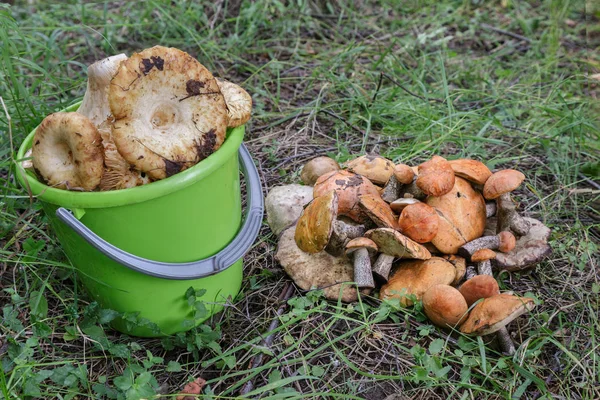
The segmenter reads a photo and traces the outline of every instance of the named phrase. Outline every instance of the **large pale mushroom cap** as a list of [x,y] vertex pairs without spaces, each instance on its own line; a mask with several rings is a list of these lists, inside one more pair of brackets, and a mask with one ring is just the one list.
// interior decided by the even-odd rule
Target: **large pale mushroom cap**
[[456,289],[451,286],[442,284],[438,284],[431,287],[425,292],[422,298],[424,312],[431,321],[436,325],[443,328],[456,326],[461,324],[468,314],[468,306],[462,294]]
[[500,293],[499,286],[496,280],[491,275],[476,275],[461,285],[459,290],[465,299],[469,307],[480,299],[488,298]]
[[390,178],[394,171],[394,163],[391,161],[383,157],[375,155],[364,155],[348,162],[347,167],[349,171],[356,173],[365,177],[374,183],[380,185],[384,185]]
[[398,228],[398,222],[396,217],[391,209],[389,204],[384,201],[380,196],[368,195],[363,195],[359,197],[359,204],[364,213],[379,227],[391,228],[397,230]]
[[313,198],[313,189],[304,185],[294,184],[278,186],[272,188],[267,195],[265,201],[265,207],[267,222],[272,231],[275,235],[279,235],[283,229],[296,222],[302,213],[304,208]]
[[216,78],[216,82],[224,97],[226,102],[228,119],[227,120],[227,127],[237,127],[245,124],[250,119],[252,110],[252,98],[243,88],[236,84],[223,79]]
[[63,189],[75,189],[89,191],[93,190],[99,185],[104,169],[104,162],[101,136],[94,124],[87,117],[75,112],[59,112],[47,115],[36,130],[34,135],[32,149],[32,161],[35,168],[48,185]]
[[458,159],[449,161],[450,165],[454,171],[455,175],[480,185],[484,185],[487,180],[492,174],[492,173],[486,165],[479,161],[470,159]]
[[312,159],[305,164],[302,170],[300,177],[303,183],[307,185],[313,186],[316,182],[319,177],[327,173],[334,171],[338,171],[340,168],[339,164],[336,161],[329,157],[324,156],[320,156]]
[[419,243],[426,243],[432,240],[437,234],[439,226],[439,218],[434,208],[424,203],[418,203],[405,207],[402,211],[398,221],[399,229],[402,233],[415,241]]
[[485,202],[481,194],[475,190],[467,181],[461,178],[456,177],[454,186],[450,192],[440,197],[428,197],[426,203],[435,208],[439,218],[439,226],[437,235],[431,241],[442,253],[449,254],[456,254],[459,248],[466,243],[481,236],[484,231],[486,222],[486,213]]
[[451,191],[455,182],[455,175],[453,170],[449,163],[445,158],[438,156],[433,156],[430,160],[418,166],[418,176],[415,184],[425,193],[430,196],[441,196]]
[[365,222],[368,218],[362,211],[359,206],[359,197],[362,195],[369,195],[380,196],[376,186],[372,184],[369,180],[360,175],[344,170],[328,172],[319,177],[314,185],[313,194],[315,198],[325,194],[333,189],[338,193],[339,202],[338,215],[345,215],[358,222]]
[[534,304],[533,299],[525,297],[518,297],[513,295],[503,294],[497,294],[497,295],[484,299],[472,309],[467,320],[461,325],[461,332],[466,334],[481,335],[486,335],[496,332],[507,325],[519,316],[534,308]]
[[375,242],[379,248],[379,251],[385,254],[399,258],[408,258],[425,260],[431,258],[431,254],[425,247],[396,231],[389,228],[378,228],[366,232],[365,236],[369,238]]
[[455,274],[455,269],[450,263],[443,259],[438,257],[433,257],[427,260],[407,261],[401,261],[386,284],[381,288],[380,297],[384,299],[399,298],[401,305],[406,306],[412,305],[413,301],[407,297],[413,295],[419,301],[425,292],[431,287],[438,284],[448,285],[454,280]]
[[296,243],[301,250],[310,253],[316,253],[324,250],[331,236],[333,225],[337,215],[338,209],[338,197],[335,191],[331,191],[325,195],[316,198],[306,207],[298,220],[295,235]]
[[518,188],[525,179],[525,175],[517,170],[509,169],[499,171],[491,175],[486,182],[483,189],[483,194],[486,199],[490,200],[495,199],[506,193],[511,192]]
[[190,167],[209,156],[220,147],[225,138],[228,117],[225,100],[213,75],[201,64],[187,53],[174,48],[156,46],[133,55],[121,64],[117,73],[111,82],[108,96],[111,111],[115,119],[113,134],[118,150],[125,159],[137,169],[148,174],[154,179],[163,179]]

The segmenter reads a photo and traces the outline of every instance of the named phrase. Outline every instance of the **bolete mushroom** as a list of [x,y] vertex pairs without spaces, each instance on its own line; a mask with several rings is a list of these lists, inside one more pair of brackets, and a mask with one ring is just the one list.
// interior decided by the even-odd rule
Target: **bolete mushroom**
[[410,205],[417,204],[421,203],[421,201],[415,198],[398,198],[390,204],[390,208],[396,213],[401,214],[404,208]]
[[319,177],[327,173],[334,171],[338,171],[340,168],[339,164],[336,161],[329,157],[321,156],[312,159],[305,164],[300,175],[302,182],[307,185],[311,186],[315,185],[316,182]]
[[462,294],[468,305],[470,307],[480,299],[487,298],[500,293],[499,286],[496,280],[491,275],[475,275],[463,283],[459,288],[460,293]]
[[295,223],[302,213],[304,206],[308,204],[313,198],[313,191],[312,187],[298,184],[288,184],[290,185],[277,186],[273,187],[268,193],[265,200],[265,206],[267,222],[272,231],[275,235],[279,235],[283,230],[291,224]]
[[514,295],[502,294],[497,295],[484,299],[472,309],[467,320],[461,326],[461,332],[472,335],[485,335],[494,333],[505,327],[517,317],[534,308],[534,304],[533,299],[525,297],[519,297]]
[[438,156],[433,156],[430,160],[420,165],[418,169],[419,171],[416,181],[416,185],[425,193],[430,196],[438,197],[447,194],[453,189],[455,182],[455,174],[450,164],[445,158]]
[[516,170],[506,169],[495,173],[491,175],[484,185],[483,192],[484,197],[489,200],[497,199],[498,232],[510,229],[518,235],[525,235],[529,229],[529,225],[527,221],[517,213],[515,205],[510,196],[510,193],[519,187],[525,178],[524,174]]
[[346,165],[347,169],[350,171],[365,177],[375,184],[380,185],[386,184],[392,175],[394,170],[394,163],[386,158],[376,155],[364,155],[350,161]]
[[370,259],[378,250],[377,245],[371,240],[364,237],[352,239],[346,246],[346,255],[353,259],[354,271],[354,281],[357,285],[358,288],[375,288]]
[[324,250],[328,243],[333,229],[333,223],[336,218],[338,210],[338,196],[335,191],[331,191],[324,195],[313,199],[304,210],[298,220],[295,232],[295,237],[296,243],[301,250],[310,253],[316,253]]
[[220,90],[224,97],[227,109],[227,127],[237,127],[245,124],[250,119],[252,110],[252,98],[243,88],[236,84],[228,81],[224,79],[216,78],[216,82]]
[[[396,200],[400,197],[400,190],[402,185],[410,185],[414,182],[415,173],[413,169],[407,165],[403,164],[396,164],[393,173],[386,185],[382,194],[382,199],[387,202],[390,203]],[[414,185],[418,194],[424,198],[424,193]]]
[[392,211],[389,204],[384,201],[380,196],[370,195],[363,195],[359,197],[359,205],[364,213],[379,227],[391,228],[395,230],[399,229],[397,218]]
[[550,254],[552,250],[548,243],[548,239],[551,232],[541,221],[531,218],[524,218],[530,227],[527,234],[519,238],[516,242],[514,248],[503,253],[498,253],[493,262],[499,269],[510,271],[515,271],[525,269],[534,265]]
[[468,307],[464,297],[458,290],[451,286],[442,284],[432,286],[426,290],[422,297],[423,309],[428,318],[436,325],[443,328],[452,328],[458,326],[465,320],[468,315]]
[[155,46],[135,54],[121,63],[110,85],[108,96],[111,111],[115,119],[113,133],[114,141],[123,158],[137,169],[150,175],[153,180],[166,178],[194,165],[219,149],[225,138],[228,118],[226,102],[212,73],[193,57],[178,49]]
[[471,258],[474,253],[483,249],[498,250],[505,253],[510,251],[515,247],[516,239],[510,231],[503,231],[496,235],[492,236],[483,236],[469,242],[460,247],[459,254],[466,258]]
[[450,285],[458,285],[462,280],[465,276],[467,268],[466,261],[463,257],[455,255],[445,255],[441,257],[448,261],[454,266],[456,271],[456,275],[454,280]]
[[479,185],[484,185],[492,173],[486,165],[479,161],[470,159],[459,159],[448,161],[451,167],[456,175],[469,181]]
[[424,203],[419,203],[406,206],[402,211],[398,221],[399,231],[418,243],[425,243],[429,242],[437,235],[439,224],[439,218],[434,208]]
[[397,164],[394,168],[393,174],[396,179],[399,183],[403,185],[407,185],[413,182],[415,175],[414,170],[409,166],[405,164]]

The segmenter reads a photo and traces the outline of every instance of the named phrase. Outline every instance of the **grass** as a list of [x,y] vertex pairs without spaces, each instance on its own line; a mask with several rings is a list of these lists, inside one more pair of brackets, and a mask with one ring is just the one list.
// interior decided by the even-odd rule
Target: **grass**
[[[299,0],[290,4],[274,0],[197,2],[160,0],[139,2],[27,2],[0,6],[0,93],[12,120],[12,138],[4,112],[0,118],[0,181],[0,290],[0,398],[151,398],[159,394],[172,399],[189,379],[206,378],[205,398],[235,398],[247,381],[254,384],[247,397],[274,398],[454,398],[591,399],[600,397],[600,346],[598,250],[600,242],[598,80],[591,76],[600,72],[598,8],[589,1],[425,1],[335,2]],[[74,278],[74,273],[39,206],[17,183],[11,167],[19,143],[46,115],[79,101],[85,90],[86,66],[97,59],[121,52],[131,53],[156,44],[171,46],[190,52],[216,74],[241,84],[254,96],[254,114],[245,139],[259,167],[266,188],[297,181],[301,165],[316,154],[328,154],[342,162],[362,152],[378,152],[398,162],[417,163],[435,154],[483,159],[491,169],[516,168],[526,173],[528,183],[515,194],[523,214],[543,220],[552,230],[553,255],[530,271],[497,275],[501,288],[536,297],[538,305],[528,317],[521,317],[508,328],[519,348],[514,357],[500,355],[488,338],[473,339],[430,326],[420,309],[402,309],[365,295],[356,305],[324,300],[320,292],[295,290],[282,311],[272,346],[261,343],[281,305],[277,300],[288,279],[273,257],[276,241],[266,225],[246,260],[242,292],[222,312],[190,332],[163,339],[142,339],[115,333],[107,324],[118,315],[93,303]],[[265,355],[262,366],[251,368],[250,362],[258,354]]]

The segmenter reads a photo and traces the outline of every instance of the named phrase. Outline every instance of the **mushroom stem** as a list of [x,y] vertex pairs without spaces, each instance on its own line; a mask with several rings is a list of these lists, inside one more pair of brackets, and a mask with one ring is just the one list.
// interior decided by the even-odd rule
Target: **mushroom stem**
[[389,274],[394,260],[394,256],[386,255],[388,254],[381,253],[378,257],[373,266],[372,272],[376,280],[381,283],[385,283],[388,282]]
[[500,239],[498,234],[494,236],[483,236],[479,238],[473,240],[467,243],[460,247],[458,253],[462,256],[468,259],[477,251],[483,249],[498,249],[500,243]]
[[[412,197],[421,200],[425,199],[427,196],[416,184],[416,175],[415,178],[412,183],[405,185],[401,185],[399,193],[399,197]],[[405,196],[408,195],[410,196]]]
[[398,199],[399,197],[400,184],[394,175],[392,175],[387,183],[384,187],[381,197],[386,202],[390,203]]
[[497,209],[498,219],[497,232],[508,230],[514,231],[517,235],[523,236],[527,234],[530,228],[529,222],[519,215],[516,209],[516,207],[510,196],[510,193],[506,193],[497,198]]
[[374,288],[375,286],[370,260],[369,253],[366,248],[360,248],[351,253],[352,258],[353,256],[354,268],[354,280],[358,287],[359,288]]
[[492,201],[493,202],[486,202],[486,219],[495,215],[497,211],[497,207],[496,203]]
[[332,256],[341,256],[344,252],[346,245],[350,240],[363,236],[366,229],[364,225],[360,225],[349,223],[339,219],[337,219],[333,224],[332,232],[328,243],[324,250]]

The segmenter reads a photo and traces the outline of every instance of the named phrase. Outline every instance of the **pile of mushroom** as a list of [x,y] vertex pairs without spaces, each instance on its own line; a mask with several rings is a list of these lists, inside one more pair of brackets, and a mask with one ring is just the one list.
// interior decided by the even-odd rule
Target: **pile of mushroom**
[[28,155],[32,162],[22,164],[35,172],[40,179],[50,186],[62,189],[84,191],[126,189],[169,177],[195,165],[219,149],[225,139],[227,129],[245,124],[251,116],[252,99],[244,89],[230,82],[217,78],[197,60],[180,49],[155,46],[128,57],[122,53],[96,62],[88,67],[87,91],[77,112],[59,112],[48,115],[36,130],[31,151]]
[[300,174],[303,184],[286,185],[273,188],[266,197],[267,219],[274,233],[280,235],[276,258],[299,287],[305,290],[322,288],[329,299],[357,300],[358,292],[368,293],[379,288],[378,297],[383,300],[397,299],[401,306],[409,306],[416,302],[422,302],[424,312],[433,323],[443,328],[454,328],[466,334],[479,335],[497,334],[502,350],[508,353],[515,351],[505,326],[518,316],[532,309],[534,304],[532,299],[502,292],[492,273],[493,269],[513,271],[532,267],[551,252],[547,242],[550,230],[537,220],[520,216],[509,194],[522,184],[526,176],[515,170],[503,170],[493,173],[482,162],[468,159],[447,160],[437,155],[417,166],[398,164],[378,155],[363,155],[342,165],[327,157],[319,157],[307,162]]

